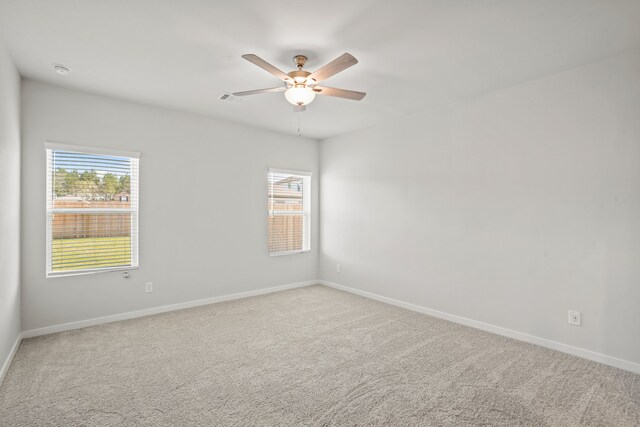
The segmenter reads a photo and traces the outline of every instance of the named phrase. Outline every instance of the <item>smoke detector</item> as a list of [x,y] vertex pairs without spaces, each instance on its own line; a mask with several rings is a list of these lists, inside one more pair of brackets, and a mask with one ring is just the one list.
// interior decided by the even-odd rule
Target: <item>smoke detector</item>
[[67,75],[69,74],[71,70],[67,67],[63,65],[59,64],[54,64],[53,67],[55,72],[56,72],[61,75]]

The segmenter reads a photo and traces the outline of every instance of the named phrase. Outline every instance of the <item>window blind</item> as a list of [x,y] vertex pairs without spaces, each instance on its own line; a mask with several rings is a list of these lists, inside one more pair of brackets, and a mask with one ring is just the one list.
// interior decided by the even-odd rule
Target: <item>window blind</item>
[[47,170],[46,214],[47,218],[47,277],[134,268],[138,268],[138,193],[139,155],[135,153],[106,153],[99,150],[55,144],[46,144]]
[[311,211],[311,172],[289,171],[269,168],[268,177],[268,251],[270,255],[283,255],[309,251],[310,247]]

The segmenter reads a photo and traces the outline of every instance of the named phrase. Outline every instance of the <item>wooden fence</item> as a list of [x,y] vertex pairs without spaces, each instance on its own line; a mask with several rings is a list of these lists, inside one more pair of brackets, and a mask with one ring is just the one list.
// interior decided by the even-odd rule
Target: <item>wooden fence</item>
[[269,207],[281,213],[284,211],[290,211],[291,215],[287,214],[281,215],[269,216],[268,221],[268,248],[270,253],[298,251],[303,250],[303,231],[304,219],[302,215],[302,195],[297,195],[294,197],[284,197],[275,199],[274,206]]
[[[104,237],[131,237],[131,213],[58,213],[53,215],[52,224],[53,239],[93,238]],[[303,226],[304,220],[301,215],[278,215],[268,217],[268,246],[270,252],[281,252],[298,251],[303,249]],[[130,208],[130,202],[99,201],[55,200],[54,208]],[[301,205],[278,205],[277,210],[283,210],[300,211]]]
[[[109,237],[130,237],[131,233],[131,213],[57,213],[53,215],[52,224],[52,239],[86,238]],[[131,202],[109,201],[54,200],[54,208],[129,208]]]
[[285,216],[277,216],[269,217],[268,232],[268,242],[269,252],[280,252],[299,251],[303,249],[303,217],[298,215],[287,215]]

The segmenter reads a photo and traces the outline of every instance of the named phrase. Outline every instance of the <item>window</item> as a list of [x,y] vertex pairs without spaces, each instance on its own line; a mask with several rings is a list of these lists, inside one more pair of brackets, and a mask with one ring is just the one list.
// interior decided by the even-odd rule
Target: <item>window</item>
[[138,178],[139,154],[118,152],[56,144],[46,143],[47,175],[46,207],[47,259],[46,272],[48,277],[137,268],[138,264]]
[[306,252],[310,250],[310,242],[311,174],[308,172],[290,171],[274,169],[270,169],[268,175],[268,251],[272,256]]

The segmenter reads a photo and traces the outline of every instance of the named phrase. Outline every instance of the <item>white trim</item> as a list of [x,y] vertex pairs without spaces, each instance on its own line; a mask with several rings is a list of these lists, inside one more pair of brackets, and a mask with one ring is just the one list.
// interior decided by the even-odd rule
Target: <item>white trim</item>
[[14,358],[23,338],[23,334],[19,333],[13,346],[4,362],[0,371],[0,385],[1,385],[8,371],[10,365]]
[[462,317],[421,306],[386,297],[369,292],[327,281],[319,280],[320,284],[378,301],[460,324],[518,340],[548,348],[625,370],[640,374],[640,363],[633,362],[581,348],[524,333],[494,325]]
[[94,268],[78,270],[63,270],[52,272],[47,272],[45,277],[50,278],[63,277],[85,275],[101,273],[110,272],[129,271],[138,270],[140,266],[133,266],[118,266],[112,267]]
[[0,372],[0,384],[4,377],[22,339],[113,322],[141,317],[188,308],[244,298],[313,285],[320,284],[333,288],[435,317],[478,329],[559,351],[583,358],[640,374],[640,364],[535,336],[435,310],[371,293],[324,280],[307,281],[257,290],[186,302],[118,314],[23,331],[18,337]]
[[22,332],[22,338],[28,338],[81,328],[124,320],[143,317],[156,314],[216,303],[234,300],[266,294],[286,290],[318,284],[317,280],[302,282],[243,292],[215,297],[150,308],[146,309],[106,316],[72,322],[40,328],[29,330]]
[[291,255],[296,254],[305,253],[309,253],[310,251],[310,249],[306,249],[308,250],[297,250],[293,251],[277,252],[269,253],[269,256],[274,257]]
[[284,169],[273,168],[269,168],[268,171],[270,173],[277,173],[293,175],[301,176],[306,177],[310,177],[312,176],[312,172],[308,171],[292,170]]
[[45,150],[58,150],[89,154],[106,155],[118,157],[126,157],[138,159],[140,158],[141,154],[140,152],[127,151],[123,150],[116,150],[97,147],[78,146],[48,141],[44,141]]
[[52,234],[50,231],[52,228],[52,215],[49,215],[48,210],[53,197],[51,181],[53,172],[52,169],[52,151],[48,149],[45,149],[46,166],[45,187],[46,191],[45,210],[45,226],[46,252],[45,256],[46,260],[45,269],[45,278],[51,268],[52,262]]

